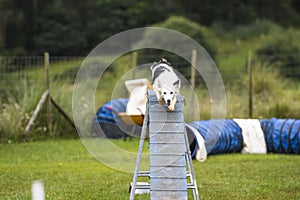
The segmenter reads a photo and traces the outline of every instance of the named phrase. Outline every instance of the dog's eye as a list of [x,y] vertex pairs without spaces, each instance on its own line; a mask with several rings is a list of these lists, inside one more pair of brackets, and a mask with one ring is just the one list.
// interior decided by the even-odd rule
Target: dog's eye
[[166,95],[166,92],[164,92],[162,93]]
[[170,94],[173,94],[173,92],[170,92]]

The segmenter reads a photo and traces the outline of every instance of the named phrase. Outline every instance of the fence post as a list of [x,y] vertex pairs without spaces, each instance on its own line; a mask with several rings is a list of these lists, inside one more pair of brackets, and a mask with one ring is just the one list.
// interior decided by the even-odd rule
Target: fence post
[[249,83],[249,118],[252,118],[253,114],[253,82],[252,65],[251,63],[252,59],[252,53],[250,50],[248,53],[248,61],[247,63],[248,67]]
[[137,61],[138,53],[137,52],[133,52],[132,57],[132,66],[133,70],[132,75],[132,79],[135,79],[135,68],[137,65]]
[[28,138],[28,134],[32,125],[34,124],[34,122],[36,119],[41,109],[47,98],[48,96],[49,98],[49,92],[47,89],[43,94],[35,109],[33,114],[28,123],[25,129],[24,135],[24,139],[26,142]]
[[50,85],[49,68],[49,54],[50,53],[46,52],[44,54],[44,62],[46,74],[46,90],[50,92],[49,93],[47,100],[47,123],[49,132],[52,137],[52,121],[51,106],[51,102]]
[[195,49],[192,50],[191,65],[191,78],[190,80],[192,89],[196,88],[195,87],[195,70],[197,55],[197,53]]
[[[197,59],[197,53],[195,49],[192,50],[191,61],[191,77],[190,81],[192,90],[191,91],[190,102],[192,106],[196,106],[197,105],[196,102],[195,91],[196,85],[195,85],[196,80],[195,75],[196,77],[196,70],[195,70]],[[195,108],[194,110],[193,108],[189,114],[190,119],[188,120],[193,120],[198,118],[200,116],[196,116]]]

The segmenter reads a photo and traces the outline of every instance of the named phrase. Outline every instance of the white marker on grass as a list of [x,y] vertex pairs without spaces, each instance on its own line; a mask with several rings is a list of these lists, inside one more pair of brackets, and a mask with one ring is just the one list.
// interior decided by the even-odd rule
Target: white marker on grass
[[43,200],[45,199],[44,188],[43,183],[40,181],[34,181],[32,184],[32,200]]

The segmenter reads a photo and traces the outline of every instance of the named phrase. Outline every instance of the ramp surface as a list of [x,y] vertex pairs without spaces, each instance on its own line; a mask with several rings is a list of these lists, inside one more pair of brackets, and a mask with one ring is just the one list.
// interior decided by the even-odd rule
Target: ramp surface
[[187,193],[186,154],[187,150],[185,138],[185,123],[182,109],[184,100],[182,96],[178,95],[175,110],[171,112],[168,110],[167,106],[163,106],[158,103],[155,93],[152,91],[148,91],[149,121],[149,134],[150,156],[150,199],[165,199],[163,200],[172,199],[172,200],[179,199],[187,199]]

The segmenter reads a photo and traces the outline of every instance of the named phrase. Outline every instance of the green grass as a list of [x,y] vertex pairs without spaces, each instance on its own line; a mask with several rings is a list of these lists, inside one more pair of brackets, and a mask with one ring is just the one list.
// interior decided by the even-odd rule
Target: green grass
[[[47,199],[129,199],[128,188],[133,176],[132,174],[118,171],[109,168],[99,162],[90,155],[79,140],[64,140],[60,141],[49,141],[26,143],[22,143],[0,144],[0,170],[1,182],[0,193],[1,199],[31,199],[31,185],[33,180],[41,180],[44,184]],[[200,195],[202,199],[300,199],[300,157],[291,155],[280,155],[276,154],[258,155],[227,154],[225,155],[211,156],[203,163],[193,161]],[[128,141],[116,140],[112,142],[121,148],[132,151],[138,148],[138,140]],[[148,195],[138,196],[137,194],[136,199],[148,199]]]

